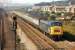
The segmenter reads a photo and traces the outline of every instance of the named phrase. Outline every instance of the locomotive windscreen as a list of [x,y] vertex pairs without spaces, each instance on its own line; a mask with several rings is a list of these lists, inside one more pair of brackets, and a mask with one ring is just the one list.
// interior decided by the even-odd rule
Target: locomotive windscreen
[[49,24],[47,25],[52,26],[62,26],[62,22],[51,21],[47,23]]
[[52,25],[50,26],[62,26],[62,23],[60,22],[54,22],[50,24]]

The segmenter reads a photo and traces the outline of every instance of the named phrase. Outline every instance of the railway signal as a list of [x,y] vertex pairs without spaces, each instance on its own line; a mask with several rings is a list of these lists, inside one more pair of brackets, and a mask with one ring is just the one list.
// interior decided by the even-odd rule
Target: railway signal
[[13,16],[13,29],[16,30],[17,28],[17,16]]

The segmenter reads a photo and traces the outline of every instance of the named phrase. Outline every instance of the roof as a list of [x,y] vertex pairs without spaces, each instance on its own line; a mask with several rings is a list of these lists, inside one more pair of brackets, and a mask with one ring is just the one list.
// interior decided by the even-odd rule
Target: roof
[[69,2],[67,1],[57,1],[53,3],[57,6],[68,6],[69,4]]
[[57,22],[61,23],[61,21],[55,21],[51,20],[53,21],[43,20],[41,20],[39,21],[45,24],[50,25],[52,24],[50,23]]
[[40,3],[34,5],[36,6],[48,6],[52,5],[48,2],[44,2]]

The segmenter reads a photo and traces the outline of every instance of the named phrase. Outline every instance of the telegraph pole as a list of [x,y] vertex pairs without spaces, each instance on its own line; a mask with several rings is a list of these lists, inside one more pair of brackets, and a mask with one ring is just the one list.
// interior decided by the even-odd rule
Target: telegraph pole
[[16,50],[16,37],[17,31],[16,33],[17,25],[17,16],[13,16],[13,30],[15,34],[15,50]]

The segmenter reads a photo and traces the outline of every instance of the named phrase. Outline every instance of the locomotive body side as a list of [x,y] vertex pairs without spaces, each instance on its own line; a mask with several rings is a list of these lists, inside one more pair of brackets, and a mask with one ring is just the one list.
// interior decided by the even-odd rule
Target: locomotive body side
[[48,33],[48,29],[49,25],[48,27],[48,21],[40,20],[39,24],[39,28],[45,32]]

